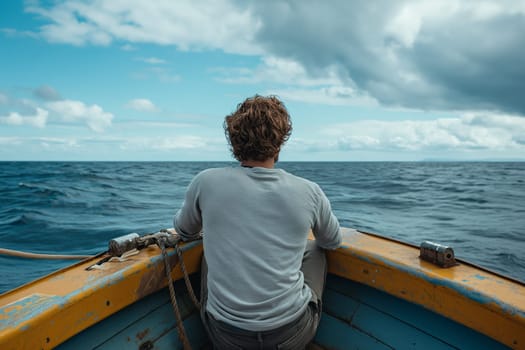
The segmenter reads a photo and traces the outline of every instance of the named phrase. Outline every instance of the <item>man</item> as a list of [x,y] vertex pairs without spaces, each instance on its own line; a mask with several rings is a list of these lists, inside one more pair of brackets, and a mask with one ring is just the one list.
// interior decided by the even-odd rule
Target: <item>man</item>
[[[317,184],[274,167],[283,144],[288,140],[292,129],[289,115],[283,103],[275,97],[264,97],[256,95],[240,104],[235,112],[225,118],[224,127],[234,157],[240,162],[240,166],[205,170],[197,175],[190,184],[182,207],[175,216],[174,227],[184,240],[196,237],[202,229],[204,253],[202,273],[202,319],[215,349],[302,349],[314,338],[321,314],[321,301],[326,275],[326,258],[323,249],[336,249],[342,240],[338,221],[332,212],[328,199]],[[311,229],[316,241],[306,240]]]

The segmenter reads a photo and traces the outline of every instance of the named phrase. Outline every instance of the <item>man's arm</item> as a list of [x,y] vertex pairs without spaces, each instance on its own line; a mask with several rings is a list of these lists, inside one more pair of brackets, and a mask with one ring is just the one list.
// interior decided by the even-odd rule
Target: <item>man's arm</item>
[[316,239],[317,244],[321,247],[327,249],[336,249],[342,244],[342,236],[339,223],[332,211],[330,202],[319,186],[317,216],[312,230]]
[[185,199],[181,207],[175,215],[173,223],[175,229],[182,239],[184,241],[190,240],[198,238],[199,234],[202,229],[202,219],[199,204],[199,189],[198,180],[196,176],[190,184],[186,192]]

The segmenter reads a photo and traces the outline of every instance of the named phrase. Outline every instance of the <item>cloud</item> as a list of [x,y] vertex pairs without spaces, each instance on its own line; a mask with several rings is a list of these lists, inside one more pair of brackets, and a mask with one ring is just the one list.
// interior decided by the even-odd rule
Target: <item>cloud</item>
[[356,90],[347,86],[331,86],[314,89],[277,89],[269,90],[265,95],[276,95],[286,101],[296,101],[306,103],[330,105],[377,106],[378,102],[373,98],[364,92]]
[[137,48],[134,46],[130,44],[126,44],[121,46],[121,50],[126,51],[135,51]]
[[44,159],[53,160],[93,160],[94,153],[98,160],[113,160],[117,159],[136,160],[196,160],[224,159],[227,154],[225,141],[219,142],[213,139],[190,135],[182,135],[173,137],[155,136],[150,137],[146,136],[135,137],[131,135],[112,136],[99,134],[88,137],[68,136],[61,137],[15,136],[4,137],[0,135],[0,155],[5,160],[40,160]]
[[155,65],[156,64],[164,64],[168,62],[164,60],[154,57],[150,57],[146,58],[138,58],[138,60],[151,64]]
[[84,122],[92,130],[96,132],[101,132],[111,126],[113,117],[113,114],[104,111],[101,107],[96,104],[89,106],[80,101],[68,100],[49,102],[45,106],[50,110],[60,117],[62,121],[71,123],[72,122]]
[[206,147],[208,143],[206,139],[202,137],[198,136],[185,135],[177,137],[169,138],[165,138],[154,142],[150,144],[151,149],[165,150],[188,149],[198,149]]
[[165,151],[184,150],[203,149],[209,146],[209,140],[200,136],[186,135],[179,136],[159,138],[135,138],[132,140],[123,140],[123,141],[120,147],[123,150],[148,150]]
[[37,138],[33,138],[25,141],[33,142],[37,144],[46,150],[50,151],[65,150],[70,151],[74,148],[80,148],[80,144],[76,138],[69,137],[65,138],[49,137],[41,137]]
[[[0,137],[0,145],[4,145],[0,149],[0,153],[4,153],[4,159],[23,160],[39,160],[48,159],[51,155],[51,159],[60,159],[65,154],[70,154],[75,151],[87,147],[82,141],[74,137],[23,137],[17,136],[15,137]],[[79,159],[76,157],[70,157],[70,159]],[[61,155],[57,157],[57,153]]]
[[390,121],[366,120],[332,125],[321,130],[320,134],[331,141],[327,144],[329,148],[341,150],[399,150],[408,151],[431,150],[480,150],[503,151],[508,150],[525,151],[525,118],[513,115],[502,115],[485,112],[466,112],[459,117],[441,118],[433,120],[412,120]]
[[253,12],[263,23],[255,38],[266,53],[280,57],[293,59],[302,64],[308,72],[314,74],[323,68],[337,66],[342,81],[350,80],[349,85],[370,95],[384,105],[426,109],[494,109],[525,114],[525,100],[520,96],[525,87],[525,66],[519,63],[525,54],[525,23],[523,19],[525,8],[524,2],[498,1],[465,2],[458,0],[441,1],[355,2],[341,1],[333,2],[328,6],[309,0],[296,7],[293,2],[282,3],[264,2],[254,3]]
[[27,125],[39,128],[45,128],[49,112],[40,108],[36,108],[36,115],[22,115],[18,113],[14,112],[9,113],[9,115],[5,116],[0,116],[0,123],[9,125],[18,126]]
[[33,100],[24,97],[20,98],[15,95],[2,95],[0,98],[0,105],[3,105],[12,112],[16,112],[22,115],[33,115],[37,113],[37,107],[39,107],[39,104]]
[[140,99],[134,99],[129,101],[126,105],[127,108],[133,109],[138,111],[153,112],[158,111],[158,109],[150,100],[146,99],[138,98]]
[[299,63],[293,60],[274,57],[263,57],[261,63],[255,69],[245,68],[216,68],[211,71],[217,75],[217,80],[225,83],[238,84],[248,84],[269,83],[276,86],[264,94],[276,95],[286,100],[317,104],[336,105],[356,105],[377,106],[379,102],[364,91],[360,91],[350,85],[350,81],[345,82],[341,80],[335,67],[329,67],[312,75]]
[[141,121],[134,120],[130,121],[122,121],[118,123],[120,128],[136,129],[143,130],[153,128],[159,128],[163,130],[175,129],[186,128],[197,128],[201,127],[200,124],[192,123],[184,123],[169,121],[150,121],[152,120],[145,121]]
[[294,60],[272,56],[262,58],[261,62],[255,69],[247,68],[230,68],[222,67],[211,70],[218,75],[217,80],[227,83],[252,84],[267,82],[288,85],[295,85],[305,87],[309,87],[323,85],[340,85],[342,82],[333,67],[328,67],[315,76],[308,73],[302,64]]
[[170,69],[165,68],[157,66],[152,66],[144,70],[132,74],[133,78],[142,80],[149,79],[156,79],[162,82],[167,83],[171,83],[180,81],[181,77],[177,74],[173,74]]
[[9,101],[9,100],[8,96],[1,93],[0,94],[0,105],[7,105]]
[[11,37],[25,37],[29,38],[38,39],[40,34],[30,31],[23,30],[23,31],[12,28],[0,28],[0,32],[4,33],[6,36]]
[[35,96],[45,100],[51,101],[60,100],[61,98],[60,94],[53,88],[51,87],[46,85],[42,85],[34,90],[33,93]]
[[[316,0],[292,1],[181,1],[173,2],[168,0],[151,2],[139,1],[88,2],[72,0],[45,5],[28,5],[26,10],[49,22],[40,28],[40,35],[49,41],[77,45],[108,45],[114,42],[145,43],[176,46],[182,50],[221,50],[227,53],[261,55],[263,63],[254,70],[239,67],[238,71],[227,71],[218,78],[227,81],[229,72],[236,74],[229,82],[244,83],[268,81],[280,84],[290,83],[298,87],[311,86],[313,90],[331,87],[352,89],[349,100],[359,96],[367,96],[383,105],[428,110],[496,110],[525,115],[525,99],[521,96],[525,88],[525,67],[522,63],[525,52],[525,2],[511,0],[493,1],[483,0],[472,2],[459,0],[419,1],[414,0],[361,2],[338,0],[327,3]],[[146,73],[169,78],[166,72]]]
[[113,114],[105,111],[99,106],[95,104],[91,105],[86,105],[83,101],[66,100],[62,100],[58,92],[50,86],[44,85],[34,89],[26,89],[36,96],[45,101],[38,101],[26,98],[22,98],[0,94],[0,105],[6,105],[3,109],[7,109],[8,114],[0,117],[0,123],[8,125],[29,126],[43,128],[49,124],[58,121],[69,124],[84,123],[92,130],[100,133],[112,125]]
[[252,44],[252,38],[260,23],[249,11],[237,8],[232,2],[226,0],[197,2],[186,0],[174,2],[170,0],[150,2],[135,0],[120,2],[86,2],[74,0],[58,3],[49,7],[39,4],[32,4],[26,7],[26,11],[37,14],[43,18],[48,19],[50,23],[42,26],[39,31],[43,37],[52,42],[80,45],[92,44],[97,45],[107,45],[114,41],[127,41],[131,43],[153,43],[163,45],[176,45],[180,50],[201,49],[220,49],[230,52],[254,53],[256,49]]
[[[19,137],[8,137],[0,136],[0,145],[6,145],[8,146],[13,145],[17,145],[21,143],[20,141],[21,141]],[[0,151],[5,149],[6,148],[2,148]]]

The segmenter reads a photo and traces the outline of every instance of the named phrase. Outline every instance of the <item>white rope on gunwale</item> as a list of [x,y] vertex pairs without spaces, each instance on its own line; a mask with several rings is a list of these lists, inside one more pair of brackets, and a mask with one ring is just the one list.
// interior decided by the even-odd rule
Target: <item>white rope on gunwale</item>
[[0,248],[0,255],[32,259],[37,259],[60,260],[79,260],[89,258],[93,257],[89,255],[65,255],[53,254],[37,253],[27,252],[9,249],[4,248]]

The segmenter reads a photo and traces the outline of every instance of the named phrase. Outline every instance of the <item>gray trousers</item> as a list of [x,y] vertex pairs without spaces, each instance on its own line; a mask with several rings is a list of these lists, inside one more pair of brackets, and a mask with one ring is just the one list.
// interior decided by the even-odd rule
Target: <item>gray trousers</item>
[[308,241],[303,258],[301,270],[304,275],[305,284],[312,290],[312,297],[304,313],[295,320],[281,327],[271,330],[259,332],[244,330],[214,319],[206,310],[207,296],[207,264],[203,257],[201,269],[201,317],[204,325],[214,349],[222,350],[249,349],[278,349],[287,350],[304,349],[309,342],[314,338],[320,319],[322,308],[322,296],[326,278],[327,268],[325,251],[313,241]]

